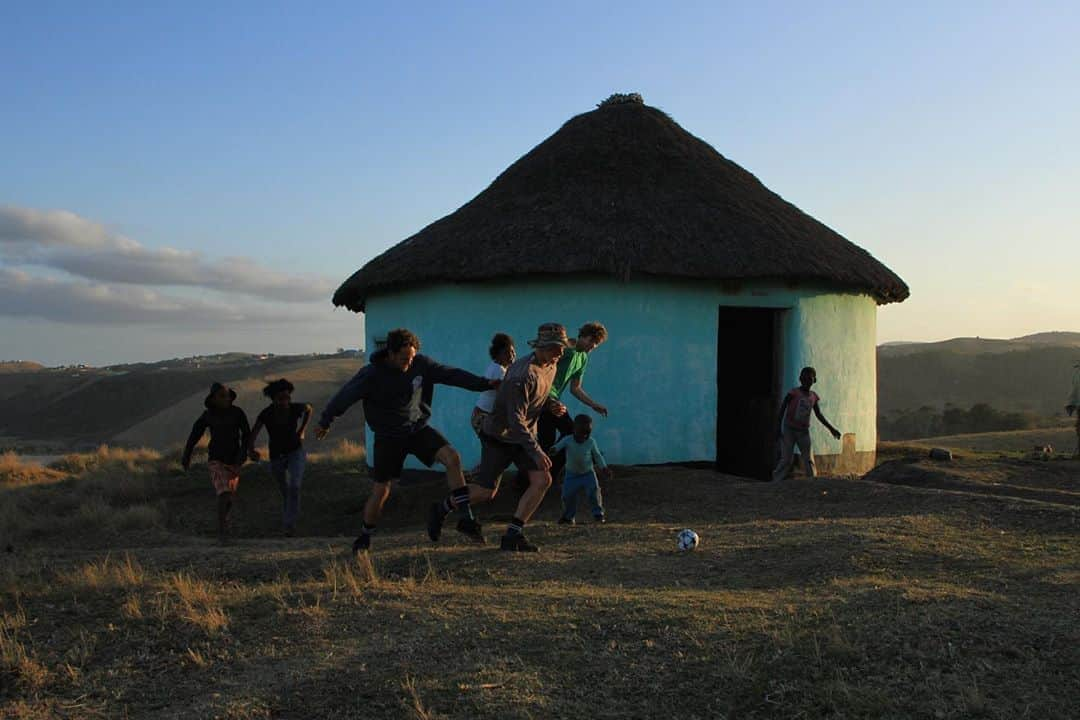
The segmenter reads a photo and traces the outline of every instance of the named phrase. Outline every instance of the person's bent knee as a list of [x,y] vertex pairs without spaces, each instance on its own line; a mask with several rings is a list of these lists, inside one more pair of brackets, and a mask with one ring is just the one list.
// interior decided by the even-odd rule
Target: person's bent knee
[[456,470],[461,468],[461,458],[459,453],[452,445],[444,445],[436,454],[436,460],[442,464],[447,470]]
[[372,487],[372,495],[385,496],[390,494],[390,481],[386,480],[387,481],[374,481]]
[[552,483],[552,478],[550,473],[545,471],[533,471],[529,473],[529,481],[532,486],[545,489],[549,488]]

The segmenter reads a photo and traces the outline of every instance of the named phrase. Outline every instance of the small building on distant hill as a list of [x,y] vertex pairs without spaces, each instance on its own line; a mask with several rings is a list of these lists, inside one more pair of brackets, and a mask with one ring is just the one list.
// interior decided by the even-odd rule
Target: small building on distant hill
[[[853,472],[872,467],[876,445],[876,314],[878,305],[903,301],[910,291],[899,277],[865,251],[769,190],[755,177],[634,95],[621,95],[573,119],[499,175],[490,186],[465,205],[372,259],[341,285],[332,301],[366,315],[367,349],[375,350],[388,330],[404,325],[420,335],[424,352],[445,363],[481,372],[487,363],[487,345],[494,331],[510,332],[525,353],[524,342],[543,321],[563,322],[572,335],[584,321],[599,320],[607,326],[611,338],[592,355],[584,384],[589,394],[610,409],[610,418],[596,422],[595,435],[612,463],[630,464],[710,461],[723,471],[764,478],[774,462],[777,412],[784,391],[796,384],[801,366],[817,366],[824,412],[847,436],[837,442],[815,423],[814,446],[820,465]],[[474,395],[455,389],[438,389],[433,423],[450,437],[468,465],[477,461],[480,447],[467,422]],[[583,409],[570,397],[571,413]]]

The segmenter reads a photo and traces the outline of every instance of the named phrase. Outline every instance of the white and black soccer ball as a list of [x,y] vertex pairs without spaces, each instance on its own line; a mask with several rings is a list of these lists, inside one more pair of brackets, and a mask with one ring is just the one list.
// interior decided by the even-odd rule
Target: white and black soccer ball
[[690,529],[683,529],[678,533],[677,540],[677,547],[682,551],[690,551],[695,549],[699,546],[700,539],[697,533]]

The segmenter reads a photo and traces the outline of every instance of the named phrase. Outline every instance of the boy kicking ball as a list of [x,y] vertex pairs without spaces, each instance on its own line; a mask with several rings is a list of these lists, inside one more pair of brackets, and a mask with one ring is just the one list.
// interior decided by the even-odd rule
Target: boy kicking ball
[[559,524],[574,524],[577,507],[577,496],[583,490],[589,502],[594,520],[601,523],[605,522],[605,513],[602,503],[602,497],[597,476],[597,469],[609,481],[612,475],[595,440],[591,435],[592,429],[592,418],[584,414],[579,414],[573,420],[573,434],[565,436],[554,446],[549,455],[554,456],[557,452],[565,450],[566,454],[565,474],[562,491],[563,512]]

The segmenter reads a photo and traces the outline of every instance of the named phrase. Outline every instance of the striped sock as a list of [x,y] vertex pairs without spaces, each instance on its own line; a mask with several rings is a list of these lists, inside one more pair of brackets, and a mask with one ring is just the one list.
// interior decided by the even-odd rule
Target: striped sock
[[507,535],[522,535],[525,524],[525,521],[521,520],[515,516],[508,525],[507,531]]
[[457,510],[460,517],[470,519],[475,519],[470,505],[469,490],[467,486],[463,486],[452,490],[449,498],[452,504]]

